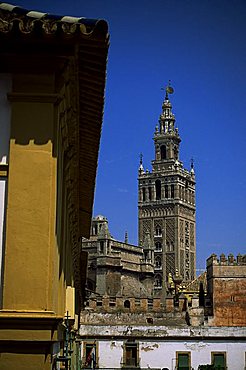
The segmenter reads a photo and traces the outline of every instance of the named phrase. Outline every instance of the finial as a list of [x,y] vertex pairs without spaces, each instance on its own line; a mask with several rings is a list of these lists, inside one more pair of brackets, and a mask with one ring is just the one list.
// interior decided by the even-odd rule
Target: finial
[[190,173],[194,175],[195,171],[194,170],[194,160],[192,156],[191,160],[190,169],[191,167],[190,172]]
[[143,155],[144,154],[140,153],[140,163],[138,171],[139,171],[139,175],[145,174],[144,173],[143,160]]

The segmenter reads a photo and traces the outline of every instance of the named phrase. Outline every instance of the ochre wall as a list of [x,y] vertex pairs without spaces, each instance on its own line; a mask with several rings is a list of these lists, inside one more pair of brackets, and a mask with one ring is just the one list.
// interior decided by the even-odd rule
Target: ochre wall
[[[239,277],[237,278],[231,278],[225,279],[221,278],[215,279],[214,283],[213,302],[213,313],[214,317],[213,321],[213,325],[218,326],[246,326],[246,278]],[[240,267],[243,269],[243,266]]]
[[3,305],[3,309],[38,311],[54,310],[56,308],[51,301],[51,277],[54,272],[51,261],[54,252],[55,242],[55,199],[56,159],[52,156],[54,129],[54,112],[53,103],[48,95],[53,89],[53,76],[43,76],[37,81],[37,76],[27,75],[13,76],[13,91],[10,97],[12,107],[8,198],[6,233],[6,246]]
[[246,265],[235,260],[232,255],[233,260],[231,262],[225,259],[218,261],[216,256],[211,256],[207,263],[208,293],[212,304],[213,316],[208,320],[211,326],[246,326],[246,318],[245,314],[246,310]]
[[16,369],[18,365],[18,370],[25,370],[29,369],[42,370],[50,370],[51,368],[50,361],[47,361],[44,354],[28,354],[8,353],[3,353],[5,354],[0,354],[1,370],[5,370]]

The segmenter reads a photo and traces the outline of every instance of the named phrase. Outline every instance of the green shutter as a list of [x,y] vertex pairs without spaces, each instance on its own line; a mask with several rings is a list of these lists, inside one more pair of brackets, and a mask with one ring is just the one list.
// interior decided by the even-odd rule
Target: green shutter
[[186,369],[188,370],[189,368],[189,355],[187,354],[178,354],[178,369],[186,370]]
[[216,368],[217,369],[221,369],[221,370],[225,368],[225,359],[224,354],[214,354],[214,365]]

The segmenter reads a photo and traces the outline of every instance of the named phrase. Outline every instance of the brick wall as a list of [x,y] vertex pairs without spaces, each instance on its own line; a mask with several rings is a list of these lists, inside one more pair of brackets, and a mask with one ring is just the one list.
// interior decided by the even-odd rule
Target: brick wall
[[231,254],[227,258],[222,254],[218,259],[216,255],[212,255],[207,261],[208,296],[212,307],[212,317],[209,318],[209,325],[220,326],[246,326],[246,265],[245,256],[240,255],[235,258]]

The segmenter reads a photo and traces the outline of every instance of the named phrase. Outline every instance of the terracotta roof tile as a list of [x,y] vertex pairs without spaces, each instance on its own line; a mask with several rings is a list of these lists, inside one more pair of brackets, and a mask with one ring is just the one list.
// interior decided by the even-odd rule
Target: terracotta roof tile
[[[47,13],[34,10],[28,10],[21,7],[6,3],[0,2],[0,19],[1,17],[1,12],[8,12],[10,15],[8,22],[8,28],[7,24],[3,24],[0,21],[0,32],[10,32],[13,27],[13,22],[18,23],[20,32],[24,32],[25,28],[22,24],[24,22],[28,24],[29,28],[28,29],[31,33],[40,22],[43,29],[46,33],[56,32],[58,29],[62,29],[64,33],[74,33],[79,31],[83,34],[88,35],[94,32],[99,29],[107,35],[108,30],[108,26],[106,20],[96,19],[90,19],[83,17],[78,17],[66,15],[55,15]],[[53,27],[48,27],[51,23]],[[54,27],[55,23],[56,27]]]

